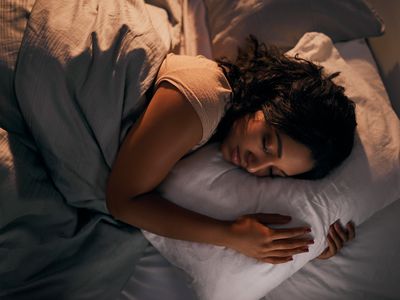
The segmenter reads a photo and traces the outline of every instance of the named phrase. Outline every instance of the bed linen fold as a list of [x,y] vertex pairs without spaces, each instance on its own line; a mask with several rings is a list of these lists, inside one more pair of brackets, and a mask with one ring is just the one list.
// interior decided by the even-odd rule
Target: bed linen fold
[[[135,263],[148,243],[139,230],[117,222],[109,216],[105,203],[105,183],[120,143],[128,130],[146,106],[148,93],[163,59],[169,50],[154,28],[144,2],[131,0],[101,1],[81,1],[37,0],[32,10],[25,32],[18,58],[15,74],[15,86],[17,102],[28,129],[35,143],[36,149],[27,147],[16,135],[2,131],[1,175],[1,190],[7,192],[7,200],[1,199],[0,238],[0,299],[56,299],[112,299],[116,297],[134,269]],[[35,193],[20,194],[28,186],[35,187]]]
[[18,102],[24,117],[50,172],[52,179],[71,205],[106,212],[103,189],[98,188],[104,184],[121,140],[133,122],[143,110],[147,102],[145,93],[151,85],[167,50],[152,25],[143,1],[112,1],[37,1],[31,15],[22,44],[17,65],[15,82]]

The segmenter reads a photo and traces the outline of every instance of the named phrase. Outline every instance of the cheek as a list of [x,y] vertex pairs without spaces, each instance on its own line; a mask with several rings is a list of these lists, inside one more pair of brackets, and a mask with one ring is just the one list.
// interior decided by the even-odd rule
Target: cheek
[[292,174],[299,174],[304,173],[310,171],[313,167],[313,163],[310,159],[308,155],[299,155],[294,157],[290,163],[287,167],[292,169]]

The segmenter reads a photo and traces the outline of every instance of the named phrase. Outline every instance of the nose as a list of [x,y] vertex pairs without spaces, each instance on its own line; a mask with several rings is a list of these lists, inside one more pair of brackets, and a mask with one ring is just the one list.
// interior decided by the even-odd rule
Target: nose
[[255,173],[263,171],[267,169],[273,164],[273,160],[266,155],[265,153],[261,154],[255,154],[254,152],[248,151],[245,155],[244,166],[249,173]]

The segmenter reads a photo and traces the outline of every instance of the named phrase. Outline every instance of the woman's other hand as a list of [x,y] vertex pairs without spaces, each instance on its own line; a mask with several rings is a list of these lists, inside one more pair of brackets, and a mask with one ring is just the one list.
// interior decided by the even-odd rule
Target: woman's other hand
[[293,260],[293,255],[308,252],[308,245],[315,243],[311,238],[304,236],[312,230],[308,227],[302,227],[287,229],[273,229],[265,225],[276,224],[286,224],[291,221],[291,217],[277,214],[268,214],[259,213],[255,214],[244,215],[232,223],[229,229],[229,241],[227,246],[250,257],[252,257],[260,261],[273,264],[284,263]]
[[349,221],[344,229],[340,223],[340,220],[338,220],[330,226],[328,236],[327,235],[328,243],[328,247],[316,258],[321,259],[328,259],[338,253],[345,243],[354,239],[355,235],[355,228],[353,223]]

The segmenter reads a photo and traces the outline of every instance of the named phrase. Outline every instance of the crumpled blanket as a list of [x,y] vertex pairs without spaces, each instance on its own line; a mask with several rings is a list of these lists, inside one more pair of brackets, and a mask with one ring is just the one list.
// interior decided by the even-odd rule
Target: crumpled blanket
[[143,2],[139,1],[38,1],[33,9],[22,44],[17,65],[15,82],[18,101],[24,118],[46,163],[53,181],[71,206],[88,208],[105,213],[104,190],[98,187],[104,185],[122,137],[147,104],[145,94],[151,86],[161,63],[167,51],[152,25]]
[[36,198],[18,196],[7,202],[2,203],[2,211],[0,247],[0,298],[5,299],[85,299],[114,299],[133,271],[135,263],[148,243],[139,230],[115,221],[108,213],[105,203],[105,188],[108,175],[120,143],[130,127],[146,106],[149,92],[161,62],[169,50],[155,29],[143,1],[135,0],[101,0],[85,1],[37,0],[32,10],[22,43],[15,72],[15,89],[20,110],[35,143],[36,149],[30,149],[21,143],[13,136],[8,136],[9,150],[15,157],[31,157],[18,165],[18,159],[13,160],[12,172],[18,182],[18,177],[27,178],[39,164],[46,165],[46,172],[40,172],[40,180],[32,175],[32,181],[46,181],[45,186],[31,185],[44,193],[38,193]]

